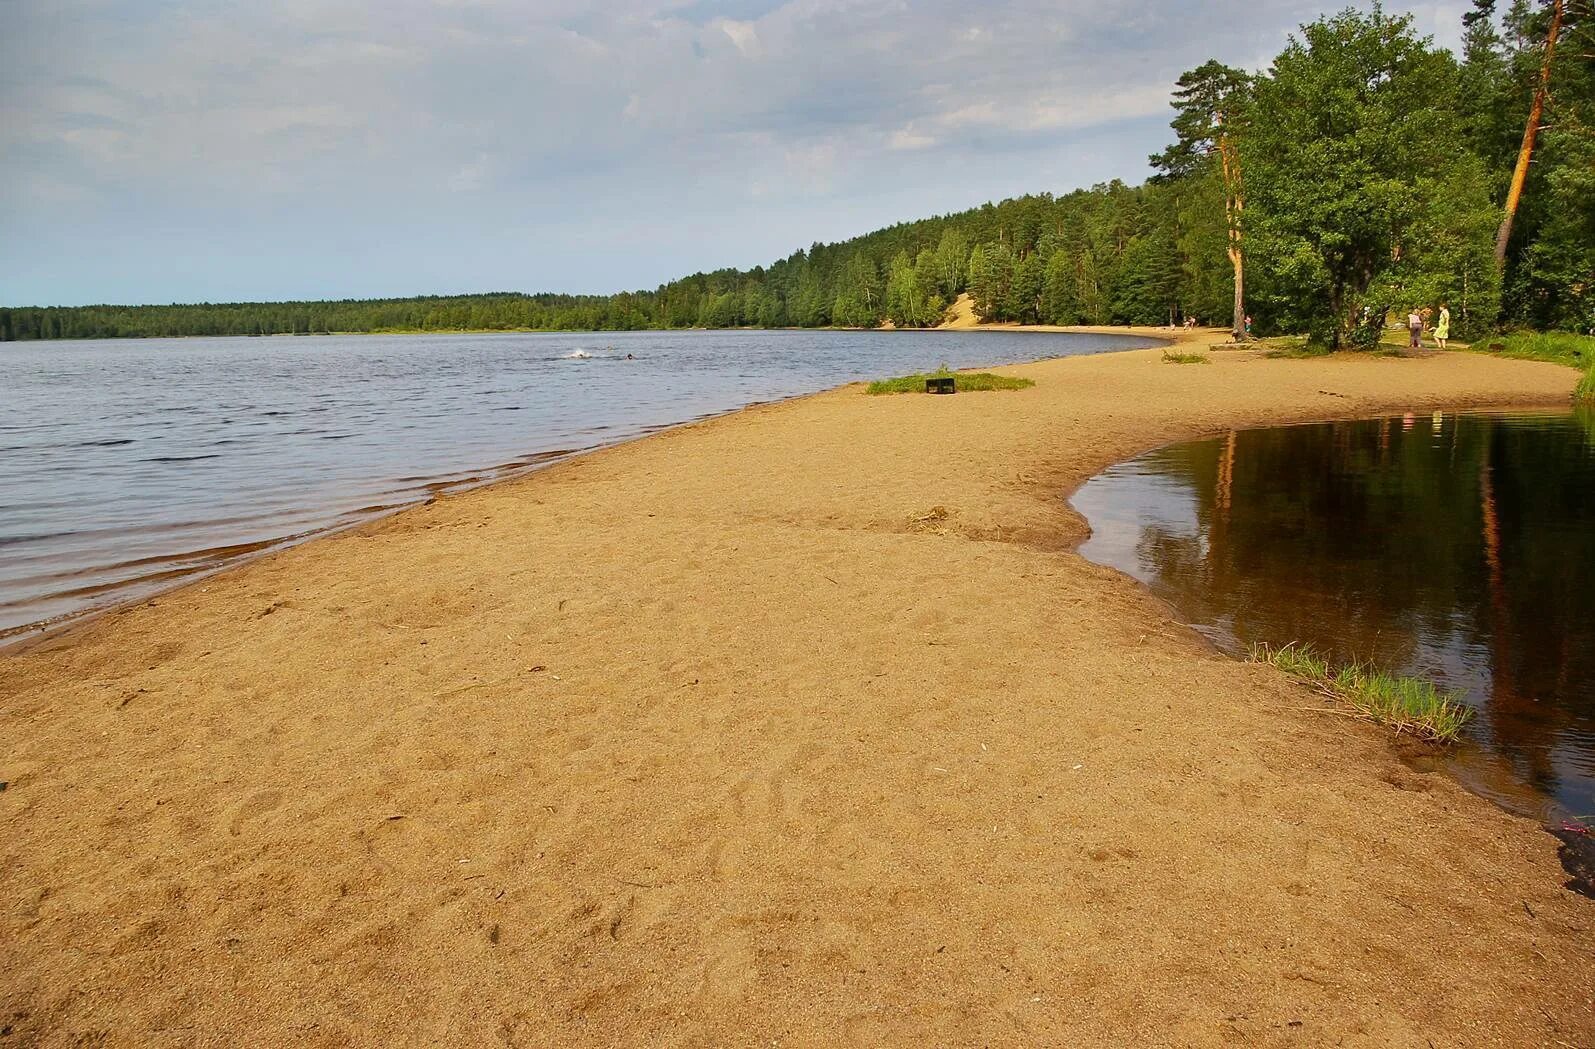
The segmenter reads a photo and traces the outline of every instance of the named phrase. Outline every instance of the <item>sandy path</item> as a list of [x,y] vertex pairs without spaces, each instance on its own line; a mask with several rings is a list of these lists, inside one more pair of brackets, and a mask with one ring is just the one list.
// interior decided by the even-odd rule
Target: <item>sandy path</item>
[[1131,583],[1066,551],[1085,531],[1061,495],[1109,462],[1173,439],[1247,423],[1484,404],[1566,404],[1570,370],[1463,354],[1422,360],[1268,361],[1234,351],[1205,366],[1166,366],[1155,350],[1017,367],[1039,385],[1022,393],[867,399],[855,387],[682,428],[285,552],[0,661],[0,1018],[8,1044],[110,1044],[1189,1045],[1587,1045],[1595,1040],[1595,905],[1564,890],[1552,838],[1434,775],[1411,771],[1378,730],[1304,712],[1305,695],[1271,670],[1214,657]]

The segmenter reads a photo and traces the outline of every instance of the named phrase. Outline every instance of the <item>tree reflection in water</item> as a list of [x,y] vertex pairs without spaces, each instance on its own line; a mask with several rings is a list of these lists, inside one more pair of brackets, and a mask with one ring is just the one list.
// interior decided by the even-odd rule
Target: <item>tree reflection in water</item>
[[1245,431],[1164,449],[1111,469],[1082,488],[1073,501],[1094,527],[1082,554],[1135,576],[1222,647],[1239,654],[1255,643],[1309,642],[1338,661],[1365,659],[1402,673],[1425,675],[1466,690],[1478,713],[1470,733],[1536,791],[1578,814],[1595,813],[1595,415],[1559,413],[1428,415]]

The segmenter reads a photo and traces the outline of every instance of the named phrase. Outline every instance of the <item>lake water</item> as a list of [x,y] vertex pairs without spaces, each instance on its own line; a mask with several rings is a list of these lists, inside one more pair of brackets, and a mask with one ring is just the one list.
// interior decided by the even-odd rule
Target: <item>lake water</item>
[[1082,554],[1138,578],[1223,649],[1240,654],[1256,643],[1309,643],[1340,661],[1363,659],[1464,690],[1476,713],[1456,766],[1471,786],[1520,811],[1546,817],[1595,814],[1595,416],[1587,413],[1424,415],[1246,431],[1165,448],[1108,470],[1084,486],[1071,501],[1094,528]]
[[310,337],[0,343],[0,639],[139,596],[287,542],[668,425],[857,380],[951,365],[997,364],[1152,344],[1124,337],[1004,332],[678,332],[672,333]]

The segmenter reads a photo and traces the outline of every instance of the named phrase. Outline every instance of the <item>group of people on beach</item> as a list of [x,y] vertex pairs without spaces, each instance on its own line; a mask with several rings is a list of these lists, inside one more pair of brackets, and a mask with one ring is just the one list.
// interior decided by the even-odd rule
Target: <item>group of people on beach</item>
[[[1435,314],[1431,308],[1414,306],[1408,314],[1409,349],[1422,349],[1422,334],[1428,329],[1430,318]],[[1439,307],[1438,316],[1433,327],[1433,337],[1439,350],[1446,351],[1451,317],[1447,302],[1442,302]]]
[[[1432,334],[1437,348],[1442,351],[1447,349],[1451,319],[1448,303],[1440,302],[1438,311],[1428,306],[1413,306],[1408,314],[1407,325],[1410,337],[1409,349],[1422,349],[1422,335],[1430,329],[1430,323],[1433,318]],[[1377,334],[1378,327],[1382,326],[1385,313],[1381,311],[1376,315],[1372,306],[1364,306],[1362,313],[1362,324],[1371,327]],[[1187,316],[1180,326],[1189,331],[1197,328],[1198,322],[1194,316]],[[1252,318],[1248,313],[1244,318],[1244,335],[1249,339],[1252,334]],[[1176,329],[1176,322],[1171,319],[1168,328]]]

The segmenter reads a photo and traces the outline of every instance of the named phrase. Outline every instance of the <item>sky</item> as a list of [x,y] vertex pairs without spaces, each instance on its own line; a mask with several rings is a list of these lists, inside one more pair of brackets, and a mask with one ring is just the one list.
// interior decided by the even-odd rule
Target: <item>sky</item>
[[[364,0],[0,0],[0,305],[350,298],[506,290],[604,293],[652,287],[692,272],[766,264],[808,245],[1026,193],[1060,193],[1115,178],[1136,184],[1168,137],[1169,91],[1178,74],[1210,58],[1262,70],[1293,30],[1340,0],[1143,0],[1135,6],[1092,0]],[[1466,0],[1437,0],[1410,6],[1419,29],[1454,48]]]

